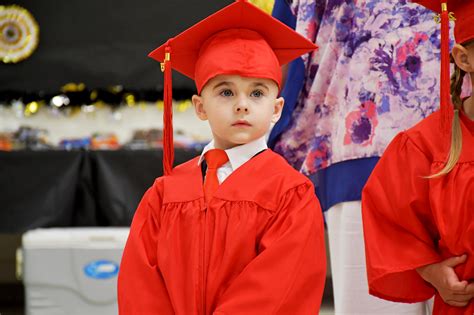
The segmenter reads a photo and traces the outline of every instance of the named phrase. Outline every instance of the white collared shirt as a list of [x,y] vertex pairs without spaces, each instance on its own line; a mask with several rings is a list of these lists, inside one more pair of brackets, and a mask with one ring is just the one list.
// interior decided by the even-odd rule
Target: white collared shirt
[[[225,150],[226,153],[229,159],[229,161],[222,166],[217,170],[217,176],[220,184],[234,171],[248,161],[254,156],[258,153],[268,148],[267,145],[265,136],[248,143],[241,145]],[[214,143],[214,139],[210,143],[205,146],[198,162],[199,166],[204,159],[204,154],[208,151],[215,148]]]

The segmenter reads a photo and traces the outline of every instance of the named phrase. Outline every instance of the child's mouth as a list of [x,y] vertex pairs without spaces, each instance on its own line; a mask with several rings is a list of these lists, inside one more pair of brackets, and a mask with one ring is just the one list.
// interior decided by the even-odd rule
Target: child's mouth
[[251,125],[248,121],[244,120],[239,120],[235,122],[231,125],[233,126],[242,127],[248,126],[252,126]]

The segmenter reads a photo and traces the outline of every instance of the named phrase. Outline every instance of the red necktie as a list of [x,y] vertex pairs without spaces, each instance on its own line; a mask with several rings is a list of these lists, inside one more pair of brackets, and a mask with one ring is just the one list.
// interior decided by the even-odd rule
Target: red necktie
[[209,202],[217,189],[219,185],[217,174],[217,169],[223,165],[228,161],[228,157],[224,150],[218,149],[213,149],[206,152],[204,156],[207,164],[207,169],[205,178],[204,183],[204,193],[206,201]]

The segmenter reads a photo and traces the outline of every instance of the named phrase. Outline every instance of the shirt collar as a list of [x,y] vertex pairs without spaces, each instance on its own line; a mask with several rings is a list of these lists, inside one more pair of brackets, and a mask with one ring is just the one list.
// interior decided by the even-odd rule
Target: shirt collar
[[[232,170],[236,170],[239,167],[245,163],[258,153],[268,148],[266,142],[265,136],[248,143],[241,145],[225,150],[232,168]],[[205,146],[202,152],[199,160],[197,165],[200,165],[204,159],[204,154],[208,151],[215,148],[214,143],[214,139],[210,143]]]

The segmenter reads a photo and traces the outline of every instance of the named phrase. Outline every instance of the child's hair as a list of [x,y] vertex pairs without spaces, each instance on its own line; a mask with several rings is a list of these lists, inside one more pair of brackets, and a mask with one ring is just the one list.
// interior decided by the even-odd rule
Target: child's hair
[[[451,142],[450,150],[446,164],[442,170],[435,174],[428,177],[429,178],[437,178],[448,174],[454,167],[458,161],[462,151],[462,133],[459,115],[459,112],[462,108],[463,103],[461,97],[463,83],[466,72],[459,68],[451,56],[452,61],[454,64],[454,72],[451,78],[451,98],[454,108],[454,115],[452,123]],[[474,43],[474,39],[461,45],[465,47]]]

